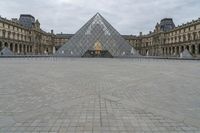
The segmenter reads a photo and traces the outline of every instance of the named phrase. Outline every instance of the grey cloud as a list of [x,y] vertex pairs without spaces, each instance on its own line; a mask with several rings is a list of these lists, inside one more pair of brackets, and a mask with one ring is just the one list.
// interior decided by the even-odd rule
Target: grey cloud
[[99,12],[122,34],[138,34],[141,30],[145,33],[153,29],[157,22],[161,19],[165,17],[172,17],[177,25],[178,24],[184,23],[193,19],[199,18],[200,4],[199,0],[143,0],[30,0],[32,1],[24,0],[0,0],[1,10],[1,16],[10,18],[15,17],[19,17],[19,14],[24,13],[28,13],[33,15],[40,20],[41,25],[44,30],[49,31],[53,29],[57,32],[74,33],[97,12]]

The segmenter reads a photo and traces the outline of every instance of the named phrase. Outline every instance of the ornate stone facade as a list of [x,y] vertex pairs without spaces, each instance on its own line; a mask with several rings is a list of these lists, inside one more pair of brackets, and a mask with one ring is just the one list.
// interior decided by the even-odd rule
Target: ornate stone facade
[[[17,19],[15,19],[9,20],[5,18],[0,17],[0,52],[4,47],[8,47],[13,53],[18,55],[33,54],[51,54],[53,53],[54,41],[55,35],[52,33],[48,33],[44,31],[40,28],[40,24],[38,20],[37,19],[34,23],[30,23],[33,25],[30,27],[25,26]],[[34,17],[32,16],[30,15],[30,17]]]
[[179,57],[182,52],[186,49],[195,57],[200,57],[200,19],[193,21],[183,25],[175,27],[172,26],[171,29],[165,30],[164,31],[158,23],[156,26],[154,32],[150,32],[148,35],[144,35],[136,38],[134,39],[137,40],[141,43],[140,45],[136,45],[136,49],[139,50],[140,54],[150,56],[170,56]]

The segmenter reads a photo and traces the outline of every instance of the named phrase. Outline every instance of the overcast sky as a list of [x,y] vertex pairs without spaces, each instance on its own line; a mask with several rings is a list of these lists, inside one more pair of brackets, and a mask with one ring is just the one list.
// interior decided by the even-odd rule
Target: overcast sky
[[158,22],[163,18],[169,17],[173,18],[176,25],[179,25],[200,17],[200,0],[0,0],[0,15],[9,19],[14,18],[19,18],[19,14],[31,14],[40,21],[42,29],[49,32],[52,28],[56,34],[62,32],[64,33],[74,33],[85,23],[94,15],[98,12],[106,19],[122,34],[139,34],[140,31],[147,33],[151,30],[153,30],[157,22]]

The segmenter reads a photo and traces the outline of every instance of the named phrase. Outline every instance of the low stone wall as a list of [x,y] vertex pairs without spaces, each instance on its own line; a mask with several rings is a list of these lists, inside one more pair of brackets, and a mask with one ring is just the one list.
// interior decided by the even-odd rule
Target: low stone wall
[[[80,57],[71,57],[63,56],[47,55],[8,55],[10,56],[6,55],[8,56],[5,55],[1,55],[0,58],[50,58],[48,57],[57,58],[82,58]],[[132,58],[136,58],[140,59],[138,58],[145,59],[164,59],[179,60],[200,60],[200,58],[198,57],[192,58],[188,58],[172,57],[168,57],[152,56],[139,56],[137,57],[129,57]],[[119,58],[128,58],[126,57],[116,57]],[[81,57],[84,58],[88,58],[86,57]]]

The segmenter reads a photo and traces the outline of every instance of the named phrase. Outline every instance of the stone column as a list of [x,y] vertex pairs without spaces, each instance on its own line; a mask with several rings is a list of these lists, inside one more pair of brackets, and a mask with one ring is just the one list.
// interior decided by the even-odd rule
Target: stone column
[[173,46],[171,46],[171,57],[173,54]]
[[200,54],[198,52],[198,44],[196,44],[195,47],[195,55],[196,55]]
[[176,50],[177,55],[181,54],[180,53],[180,47],[178,46],[177,45]]
[[15,53],[15,44],[13,42],[13,53]]
[[168,48],[167,51],[168,49],[167,55],[170,55],[170,47],[168,47]]
[[192,53],[192,45],[189,45],[189,52]]
[[177,55],[177,47],[175,45],[174,50],[174,54]]
[[166,48],[164,46],[163,56],[167,55],[166,54]]
[[10,43],[7,43],[9,50],[10,48]]
[[27,45],[25,43],[25,48],[24,52],[26,55],[27,51]]
[[163,56],[165,56],[165,48],[163,46]]
[[188,47],[186,45],[182,46],[184,47],[183,51]]
[[53,54],[56,52],[55,45],[53,48]]
[[2,50],[5,46],[5,42],[2,41]]

